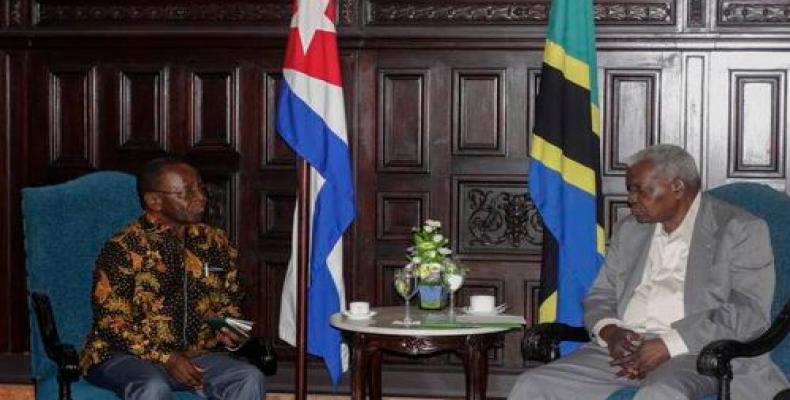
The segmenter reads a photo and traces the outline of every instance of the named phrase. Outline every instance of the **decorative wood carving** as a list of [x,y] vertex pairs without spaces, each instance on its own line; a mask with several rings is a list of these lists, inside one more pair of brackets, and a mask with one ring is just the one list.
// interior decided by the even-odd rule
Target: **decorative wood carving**
[[134,5],[116,4],[106,4],[106,2],[96,0],[79,4],[67,4],[39,1],[36,26],[54,26],[95,24],[119,26],[128,25],[175,24],[218,24],[283,25],[290,20],[292,10],[291,1],[236,1],[205,3],[183,1],[166,4],[155,2]]
[[9,26],[14,27],[20,27],[23,25],[24,5],[25,4],[24,0],[11,0],[9,3]]
[[542,239],[542,224],[539,216],[529,195],[524,192],[525,188],[521,186],[487,188],[492,185],[482,183],[476,184],[462,183],[459,196],[462,200],[463,208],[460,222],[466,227],[460,232],[459,253],[483,253],[508,251],[517,252],[522,252],[539,250]]
[[705,0],[689,0],[688,5],[688,18],[687,23],[689,27],[701,27],[705,26],[705,10],[706,4]]
[[[158,24],[225,24],[272,25],[283,26],[290,20],[292,11],[292,2],[288,0],[246,1],[233,1],[197,2],[181,1],[162,4],[152,1],[147,4],[139,1],[137,5],[111,4],[97,0],[81,2],[83,4],[65,4],[44,0],[38,2],[37,26],[54,26],[80,24],[108,24],[119,25]],[[356,0],[337,0],[338,25],[352,25],[355,21]],[[23,0],[11,0],[12,20],[21,25],[22,21]],[[18,15],[14,21],[14,9]]]
[[757,0],[749,1],[732,1],[720,0],[718,10],[719,10],[718,21],[718,25],[763,25],[790,24],[790,2],[784,1],[770,2],[772,3]]
[[355,21],[356,17],[355,9],[356,7],[356,0],[340,0],[338,5],[339,11],[338,25],[344,26],[345,25],[353,25]]
[[[369,5],[368,24],[375,25],[447,24],[545,24],[548,20],[550,1],[527,1],[500,3],[491,1],[474,3],[410,1],[385,0],[383,1],[371,1]],[[597,3],[594,10],[596,22],[600,25],[615,25],[628,24],[673,25],[675,20],[675,0],[638,2]]]

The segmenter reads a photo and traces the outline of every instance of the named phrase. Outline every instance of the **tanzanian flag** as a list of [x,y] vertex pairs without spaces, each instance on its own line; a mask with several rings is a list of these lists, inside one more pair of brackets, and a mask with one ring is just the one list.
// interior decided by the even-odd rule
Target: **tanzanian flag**
[[[562,322],[574,326],[583,326],[582,300],[596,276],[603,259],[605,238],[602,226],[603,212],[600,193],[599,155],[600,131],[596,69],[595,31],[592,0],[552,0],[539,92],[536,103],[534,129],[531,137],[529,175],[529,191],[546,227],[539,314],[539,322]],[[565,354],[574,349],[574,344],[562,343],[561,352]]]

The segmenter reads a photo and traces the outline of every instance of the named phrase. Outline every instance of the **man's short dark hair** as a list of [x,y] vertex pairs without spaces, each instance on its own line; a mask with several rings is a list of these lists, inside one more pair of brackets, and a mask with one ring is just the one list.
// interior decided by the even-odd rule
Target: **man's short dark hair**
[[137,190],[140,201],[142,207],[145,208],[144,194],[156,190],[161,190],[160,183],[162,172],[166,167],[177,165],[190,165],[184,161],[184,160],[174,156],[166,156],[153,159],[147,162],[140,171],[137,178]]

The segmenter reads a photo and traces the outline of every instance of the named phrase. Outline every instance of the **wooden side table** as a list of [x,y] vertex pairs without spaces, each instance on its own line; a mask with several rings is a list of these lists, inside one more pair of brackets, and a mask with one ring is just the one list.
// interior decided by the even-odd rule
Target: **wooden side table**
[[[381,352],[387,351],[408,355],[428,355],[445,351],[454,351],[462,357],[465,374],[466,400],[485,400],[488,374],[488,351],[494,346],[501,343],[504,335],[511,328],[497,327],[469,327],[446,329],[435,329],[394,325],[393,321],[403,319],[404,307],[383,307],[375,310],[379,313],[369,320],[352,320],[338,313],[332,316],[331,324],[342,331],[352,348],[352,400],[364,400],[369,393],[371,400],[381,399]],[[415,309],[411,312],[415,319],[421,319],[422,312]]]

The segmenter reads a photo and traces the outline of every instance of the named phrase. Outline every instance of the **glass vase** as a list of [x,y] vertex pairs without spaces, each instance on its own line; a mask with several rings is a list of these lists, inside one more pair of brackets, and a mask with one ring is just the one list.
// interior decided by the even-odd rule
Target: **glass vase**
[[420,298],[419,307],[425,310],[440,310],[446,306],[447,302],[447,291],[443,284],[430,284],[422,283],[418,285],[418,289]]

